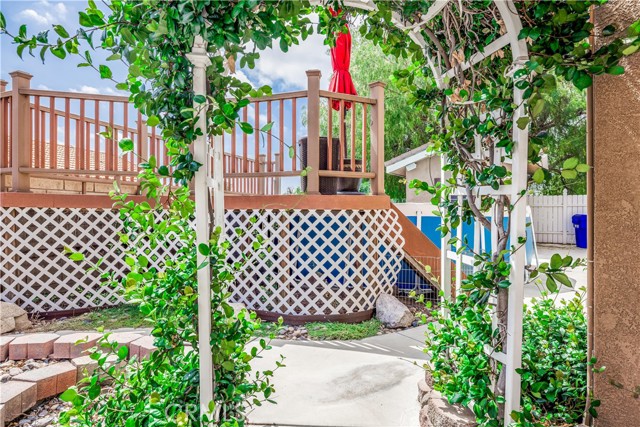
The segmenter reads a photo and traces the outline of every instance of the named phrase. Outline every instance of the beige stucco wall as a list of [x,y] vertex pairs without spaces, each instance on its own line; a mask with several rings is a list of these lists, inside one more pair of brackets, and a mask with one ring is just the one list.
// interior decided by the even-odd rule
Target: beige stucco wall
[[432,156],[416,163],[416,168],[406,172],[407,184],[406,190],[407,202],[414,203],[429,202],[432,196],[426,192],[421,192],[420,194],[416,194],[415,190],[409,188],[408,184],[414,179],[419,179],[433,185],[435,179],[440,177],[440,156]]
[[[600,365],[606,365],[605,373],[594,375],[595,396],[603,402],[595,425],[602,427],[623,427],[640,426],[640,400],[634,398],[631,390],[640,385],[640,53],[625,61],[626,74],[619,76],[604,76],[595,78],[594,93],[594,271],[594,351]],[[611,23],[627,25],[634,20],[640,19],[640,0],[614,0],[608,6],[600,8],[596,16],[597,27],[602,28]],[[611,380],[623,384],[624,390],[611,385]]]

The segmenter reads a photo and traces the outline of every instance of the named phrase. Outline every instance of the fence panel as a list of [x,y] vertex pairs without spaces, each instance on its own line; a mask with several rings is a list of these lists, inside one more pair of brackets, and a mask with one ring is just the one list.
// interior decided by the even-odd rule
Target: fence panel
[[531,208],[534,230],[537,243],[566,244],[575,244],[575,234],[572,222],[572,216],[575,214],[585,214],[587,209],[587,195],[567,195],[566,190],[563,195],[553,196],[546,196],[540,195],[532,196],[528,196],[528,203]]

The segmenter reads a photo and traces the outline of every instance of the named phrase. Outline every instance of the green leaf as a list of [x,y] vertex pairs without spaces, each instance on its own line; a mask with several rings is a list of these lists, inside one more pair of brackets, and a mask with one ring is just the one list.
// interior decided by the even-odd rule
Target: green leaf
[[197,103],[201,104],[206,102],[206,97],[203,95],[199,94],[199,95],[194,96],[194,102]]
[[561,255],[557,254],[553,254],[550,261],[550,267],[553,269],[558,269],[562,267],[563,265],[563,259]]
[[534,173],[532,178],[534,182],[539,184],[543,182],[545,177],[544,170],[543,168],[538,168]]
[[245,133],[248,134],[252,134],[254,130],[252,125],[250,123],[246,122],[241,122],[240,125],[241,130]]
[[100,77],[103,79],[108,79],[112,78],[112,72],[110,68],[108,66],[104,65],[100,65],[99,67]]
[[267,132],[271,131],[272,128],[274,124],[274,122],[271,122],[266,124],[261,128],[262,133],[263,132]]
[[0,29],[5,29],[6,27],[6,19],[3,13],[0,10]]
[[233,371],[235,367],[235,364],[231,361],[226,361],[222,363],[222,367],[226,370],[229,371]]
[[572,81],[577,88],[581,90],[585,89],[589,87],[593,84],[593,80],[591,76],[585,72],[583,71],[579,71],[581,72],[576,72]]
[[134,147],[134,143],[131,139],[127,138],[123,138],[125,139],[121,139],[118,143],[120,149],[125,153],[133,151]]
[[89,27],[93,26],[91,19],[85,12],[79,12],[79,21],[80,25],[85,27]]
[[631,45],[624,49],[622,52],[623,55],[628,56],[634,53],[640,49],[640,44],[633,44],[635,45]]
[[519,129],[523,130],[526,129],[530,121],[530,117],[526,116],[522,117],[520,117],[517,121],[517,125]]
[[623,66],[619,65],[617,65],[607,69],[606,72],[611,75],[620,75],[624,74],[625,70]]
[[160,119],[157,116],[153,115],[151,116],[149,116],[147,120],[147,125],[151,127],[155,127],[156,126],[160,123]]
[[566,159],[563,163],[563,169],[575,169],[576,167],[579,163],[579,159],[575,157],[570,157],[572,158]]
[[84,255],[82,253],[77,252],[73,253],[68,257],[73,261],[77,261],[76,262],[85,260],[84,259]]
[[66,402],[70,402],[74,400],[75,399],[77,395],[77,391],[75,389],[71,388],[69,389],[68,389],[59,396],[59,399]]
[[54,30],[60,37],[64,38],[68,38],[69,36],[69,34],[65,28],[60,25],[54,25]]
[[577,171],[574,169],[566,169],[561,172],[562,177],[563,177],[566,179],[572,180],[576,178],[577,176]]
[[532,115],[535,117],[537,117],[544,109],[545,104],[545,100],[541,98],[536,103],[532,111]]
[[66,52],[63,47],[57,46],[59,47],[52,47],[50,50],[53,55],[61,59],[64,59],[66,56]]
[[586,173],[589,171],[590,167],[586,164],[578,164],[575,169],[576,169],[577,172],[582,173]]

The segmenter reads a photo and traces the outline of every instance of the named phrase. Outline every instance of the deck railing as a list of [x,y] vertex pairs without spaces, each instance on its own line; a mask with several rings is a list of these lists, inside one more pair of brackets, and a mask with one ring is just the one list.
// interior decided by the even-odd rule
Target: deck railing
[[[328,179],[370,179],[371,194],[383,194],[384,101],[383,84],[372,83],[370,97],[346,95],[320,90],[320,71],[307,71],[308,90],[285,93],[250,99],[250,103],[240,111],[239,120],[250,123],[256,131],[252,134],[243,133],[238,126],[222,136],[225,149],[224,163],[225,189],[228,193],[269,195],[300,192],[303,188],[309,195],[323,192],[321,184]],[[98,192],[95,185],[109,183],[115,180],[124,185],[136,186],[139,159],[155,156],[159,164],[167,164],[168,157],[159,129],[147,126],[144,116],[131,105],[126,96],[104,95],[31,89],[30,85],[31,75],[18,71],[10,73],[12,81],[10,90],[6,90],[7,82],[0,81],[0,185],[2,191],[42,191],[53,192],[61,188],[50,183],[57,181],[80,183],[73,192],[88,193]],[[122,153],[117,142],[123,138],[130,138],[134,143],[135,153]],[[35,179],[40,179],[38,185],[33,185]],[[213,161],[208,166],[212,170]]]

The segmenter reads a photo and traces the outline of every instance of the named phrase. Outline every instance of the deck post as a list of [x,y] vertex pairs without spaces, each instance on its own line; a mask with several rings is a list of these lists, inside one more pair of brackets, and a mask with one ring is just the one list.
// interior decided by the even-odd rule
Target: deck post
[[8,83],[6,80],[0,79],[0,93],[1,93],[6,91],[6,87]]
[[[30,99],[29,95],[21,95],[19,91],[30,87],[30,82],[32,75],[22,71],[15,71],[10,73],[12,80],[11,86],[12,96],[11,146],[12,172],[12,191],[17,192],[30,192],[30,179],[29,174],[21,172],[19,168],[29,168],[31,165],[31,140]],[[50,153],[54,157],[57,153]]]
[[320,98],[319,94],[321,73],[320,70],[308,70],[306,72],[308,79],[308,111],[307,116],[308,120],[307,151],[307,181],[307,194],[320,194],[319,188],[320,148],[319,140],[320,124]]
[[[258,195],[266,195],[266,190],[267,176],[260,176],[258,179]],[[267,172],[266,154],[260,154],[258,160],[258,172]]]
[[371,193],[375,195],[381,195],[385,194],[384,185],[384,111],[384,90],[386,84],[378,81],[370,84],[370,97],[376,99],[376,104],[372,105],[371,143],[370,155],[371,159],[371,168],[375,173],[375,177],[371,181]]
[[[207,414],[209,419],[213,418],[208,404],[214,400],[214,372],[210,340],[211,330],[211,272],[209,267],[197,269],[198,299],[198,329],[199,347],[200,411],[201,417]],[[195,173],[196,240],[198,245],[203,244],[208,245],[210,240],[209,191],[207,180],[208,176],[208,145],[206,109],[200,104],[194,102],[194,107],[198,112],[198,127],[202,132],[194,142],[194,160],[204,165]],[[193,65],[193,88],[194,94],[207,95],[207,84],[206,69],[211,63],[206,50],[206,43],[201,36],[195,36],[192,52],[187,54],[188,59]],[[208,259],[197,250],[197,261],[198,265],[208,264]],[[214,202],[222,202],[219,197],[215,197]],[[203,426],[211,424],[198,423]]]

